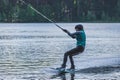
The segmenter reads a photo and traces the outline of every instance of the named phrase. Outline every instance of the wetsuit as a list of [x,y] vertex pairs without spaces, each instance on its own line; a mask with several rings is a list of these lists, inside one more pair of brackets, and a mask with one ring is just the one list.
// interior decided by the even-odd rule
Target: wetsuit
[[67,34],[71,37],[76,39],[77,41],[76,45],[78,45],[76,47],[68,51],[64,54],[64,57],[62,67],[65,68],[66,66],[66,64],[68,56],[69,56],[69,57],[71,64],[71,69],[75,69],[73,58],[72,56],[76,55],[83,52],[85,48],[86,42],[86,36],[84,30],[80,30],[82,31],[76,31],[75,33],[71,33],[67,31]]

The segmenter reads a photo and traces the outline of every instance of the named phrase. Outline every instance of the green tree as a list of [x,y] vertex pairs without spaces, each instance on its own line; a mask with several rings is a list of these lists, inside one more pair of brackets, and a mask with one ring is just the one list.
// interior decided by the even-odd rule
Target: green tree
[[[42,13],[46,16],[54,21],[59,22],[77,22],[98,21],[115,21],[119,22],[120,20],[120,1],[118,0],[24,0],[25,2],[29,4]],[[0,0],[0,22],[47,22],[49,21],[43,18],[43,17],[39,15],[33,10],[22,3],[18,0]]]

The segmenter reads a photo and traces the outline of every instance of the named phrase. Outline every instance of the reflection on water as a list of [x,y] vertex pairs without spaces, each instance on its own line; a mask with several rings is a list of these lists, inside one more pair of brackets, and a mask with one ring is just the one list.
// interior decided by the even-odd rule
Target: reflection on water
[[[75,40],[74,40],[69,37],[57,27],[50,23],[45,24],[43,23],[25,24],[27,23],[21,24],[17,23],[13,24],[8,23],[10,24],[0,24],[0,80],[48,80],[50,79],[52,75],[56,75],[56,73],[55,73],[48,68],[53,67],[58,67],[61,65],[64,53],[65,52],[70,49],[75,47]],[[120,73],[119,66],[120,58],[119,60],[120,53],[119,55],[120,49],[120,24],[118,23],[112,24],[114,23],[108,23],[110,24],[104,23],[99,24],[95,23],[93,24],[91,23],[83,23],[87,36],[87,42],[86,49],[84,53],[74,57],[75,61],[76,67],[79,71],[75,73],[75,76],[70,74],[64,74],[56,76],[53,77],[57,77],[53,79],[63,80],[74,80],[85,79],[89,80],[100,79],[110,79],[108,78],[115,79],[120,79]],[[60,26],[69,30],[72,32],[74,31],[74,26],[79,23],[59,23]],[[67,66],[68,68],[69,66],[69,61]],[[101,66],[108,66],[106,67],[99,67]],[[114,67],[110,67],[111,65],[113,66],[114,64]],[[108,74],[103,74],[106,73]]]
[[[59,73],[57,74],[52,76],[51,79],[57,79],[55,78],[60,77],[61,80],[68,80],[67,78],[66,77],[66,73]],[[70,73],[70,79],[69,80],[73,80],[74,80],[75,74],[74,73]]]

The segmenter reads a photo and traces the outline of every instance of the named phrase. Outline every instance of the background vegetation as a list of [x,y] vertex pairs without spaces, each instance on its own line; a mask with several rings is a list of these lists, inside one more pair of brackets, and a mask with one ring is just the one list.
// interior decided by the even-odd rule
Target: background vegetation
[[[60,22],[120,22],[120,0],[24,0],[25,2],[30,4],[39,11],[41,12],[49,18],[53,20],[53,21]],[[48,22],[48,21],[39,15],[31,9],[25,5],[19,2],[19,0],[0,0],[0,22]]]

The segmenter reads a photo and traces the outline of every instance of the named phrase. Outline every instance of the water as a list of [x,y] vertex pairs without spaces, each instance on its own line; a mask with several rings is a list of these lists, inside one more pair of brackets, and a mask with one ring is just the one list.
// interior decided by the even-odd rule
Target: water
[[[1,23],[0,26],[0,80],[65,80],[66,77],[66,80],[112,80],[110,79],[116,80],[120,80],[120,53],[119,55],[120,49],[120,23],[83,23],[84,27],[87,37],[87,44],[84,53],[74,57],[76,68],[79,70],[74,74],[67,74],[59,75],[54,71],[49,68],[55,67],[59,67],[61,65],[64,53],[68,50],[69,50],[75,47],[76,41],[77,40],[72,39],[58,28],[52,24],[50,23],[27,23],[21,24],[17,23],[11,24]],[[72,32],[74,32],[74,26],[79,23],[59,23],[60,26],[67,29]],[[67,68],[68,66],[69,68],[70,64],[68,61]]]

